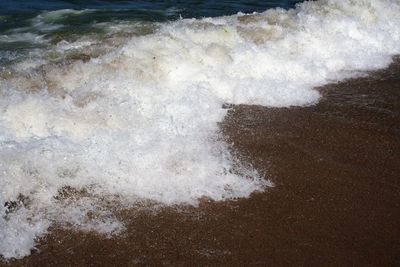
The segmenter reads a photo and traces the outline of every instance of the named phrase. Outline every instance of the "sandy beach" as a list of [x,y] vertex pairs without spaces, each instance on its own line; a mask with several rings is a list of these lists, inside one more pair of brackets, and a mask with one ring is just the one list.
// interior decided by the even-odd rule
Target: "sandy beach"
[[273,181],[275,186],[262,193],[254,193],[251,198],[225,202],[202,201],[199,207],[163,207],[156,209],[126,210],[118,214],[128,226],[127,231],[120,236],[108,238],[97,234],[51,228],[49,234],[40,240],[36,250],[29,257],[0,264],[6,266],[129,266],[137,265],[200,266],[232,265],[271,266],[399,266],[400,260],[400,64],[398,59],[388,69],[371,73],[368,77],[353,79],[319,88],[323,97],[317,105],[298,108],[269,108],[254,106],[234,106],[221,126],[225,137],[242,160],[249,162],[260,172]]

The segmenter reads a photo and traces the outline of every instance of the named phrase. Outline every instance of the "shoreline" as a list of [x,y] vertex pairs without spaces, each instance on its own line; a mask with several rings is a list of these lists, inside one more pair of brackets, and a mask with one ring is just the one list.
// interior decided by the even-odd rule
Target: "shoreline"
[[6,266],[51,266],[80,265],[84,266],[135,265],[293,265],[320,265],[393,266],[400,264],[400,139],[400,60],[396,59],[388,69],[373,72],[367,77],[351,79],[319,88],[323,96],[319,103],[308,107],[274,108],[239,105],[231,109],[221,126],[228,143],[234,143],[233,148],[235,152],[274,182],[275,186],[262,193],[255,193],[248,199],[224,202],[203,201],[198,207],[184,207],[178,210],[173,207],[162,208],[154,213],[147,210],[123,214],[128,230],[120,236],[109,238],[95,234],[53,229],[39,241],[38,249],[29,256],[22,259],[0,264]]

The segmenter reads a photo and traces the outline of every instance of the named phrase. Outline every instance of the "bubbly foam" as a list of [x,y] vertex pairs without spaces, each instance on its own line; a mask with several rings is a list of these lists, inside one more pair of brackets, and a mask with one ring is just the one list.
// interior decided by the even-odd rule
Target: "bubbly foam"
[[[384,0],[354,1],[322,0],[304,3],[291,10],[275,9],[260,13],[201,19],[187,19],[159,25],[159,29],[152,34],[130,37],[128,41],[89,60],[78,59],[61,62],[44,57],[39,60],[27,60],[14,64],[0,73],[0,204],[0,252],[5,258],[26,256],[34,246],[34,239],[46,233],[48,227],[55,223],[84,230],[92,230],[104,233],[119,233],[124,227],[104,205],[103,200],[116,198],[126,206],[145,199],[165,204],[196,204],[200,197],[223,200],[249,196],[252,192],[262,190],[271,184],[251,167],[239,162],[223,141],[217,124],[225,118],[227,110],[222,108],[224,103],[247,104],[281,107],[316,104],[320,96],[312,87],[351,76],[360,71],[385,67],[400,50],[400,5],[398,1]],[[51,49],[61,52],[72,49],[90,56],[92,45],[99,46],[99,41],[79,41],[71,43],[60,43]]]

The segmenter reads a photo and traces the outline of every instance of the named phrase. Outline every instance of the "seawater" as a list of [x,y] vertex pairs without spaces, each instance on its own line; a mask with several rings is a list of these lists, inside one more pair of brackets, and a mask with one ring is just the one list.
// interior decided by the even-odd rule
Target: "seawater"
[[283,107],[313,105],[321,97],[314,87],[358,75],[364,71],[386,67],[400,50],[400,2],[396,0],[321,0],[298,3],[291,1],[238,1],[220,2],[198,1],[168,4],[160,1],[130,3],[126,2],[87,1],[85,5],[72,1],[0,2],[0,254],[5,258],[19,258],[29,255],[37,237],[44,235],[53,224],[85,231],[95,231],[109,235],[124,232],[124,223],[116,218],[110,203],[118,203],[119,208],[128,208],[143,200],[164,205],[196,205],[202,196],[219,201],[245,197],[272,185],[265,176],[235,156],[221,134],[218,126],[227,113],[226,104],[244,104]]

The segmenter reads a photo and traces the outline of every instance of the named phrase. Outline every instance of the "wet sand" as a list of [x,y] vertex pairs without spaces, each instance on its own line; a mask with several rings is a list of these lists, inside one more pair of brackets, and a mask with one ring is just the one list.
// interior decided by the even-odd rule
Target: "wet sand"
[[400,266],[400,60],[396,61],[389,69],[372,73],[369,77],[354,79],[320,88],[324,97],[317,105],[309,107],[280,109],[249,106],[235,106],[221,126],[228,141],[234,143],[234,150],[275,183],[275,187],[269,188],[266,192],[253,194],[251,198],[221,203],[204,200],[198,208],[189,207],[161,208],[156,213],[149,210],[137,211],[124,211],[120,215],[128,224],[128,230],[124,235],[108,239],[95,234],[53,228],[50,233],[39,241],[38,249],[28,257],[2,265],[11,266],[63,266],[192,265],[329,266]]

